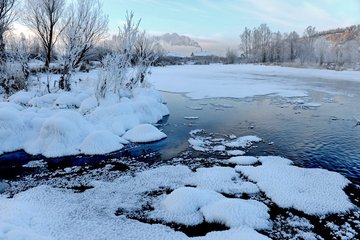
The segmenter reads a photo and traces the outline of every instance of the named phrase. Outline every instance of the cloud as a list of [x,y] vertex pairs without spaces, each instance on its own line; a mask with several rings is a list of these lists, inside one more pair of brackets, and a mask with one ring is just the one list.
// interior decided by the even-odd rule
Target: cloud
[[158,41],[163,42],[172,46],[189,46],[194,47],[201,48],[201,47],[198,42],[194,40],[189,37],[184,35],[180,35],[176,33],[166,33],[164,34],[156,37],[156,38]]

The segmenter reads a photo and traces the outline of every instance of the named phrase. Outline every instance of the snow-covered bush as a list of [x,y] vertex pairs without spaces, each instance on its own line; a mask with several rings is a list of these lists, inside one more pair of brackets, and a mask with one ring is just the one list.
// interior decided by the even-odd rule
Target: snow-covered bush
[[154,40],[147,37],[145,32],[140,33],[138,29],[139,28],[140,20],[135,23],[133,19],[134,15],[132,12],[126,14],[126,22],[119,32],[115,39],[116,41],[117,48],[115,52],[107,55],[102,61],[103,67],[96,88],[96,95],[97,99],[104,98],[108,92],[116,94],[119,98],[124,97],[128,97],[132,95],[132,90],[138,87],[145,87],[149,85],[145,81],[146,76],[149,72],[149,67],[159,58],[160,47]]

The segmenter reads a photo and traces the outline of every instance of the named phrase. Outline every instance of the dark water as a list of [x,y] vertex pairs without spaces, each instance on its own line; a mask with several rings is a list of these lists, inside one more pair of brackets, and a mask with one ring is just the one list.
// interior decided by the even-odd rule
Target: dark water
[[[100,161],[112,158],[128,157],[137,158],[141,161],[152,163],[171,159],[189,148],[188,141],[190,131],[194,129],[203,129],[210,133],[225,134],[223,135],[235,134],[236,136],[255,135],[263,139],[264,143],[258,145],[247,154],[254,155],[279,155],[293,160],[296,165],[306,167],[319,167],[338,172],[349,178],[356,183],[360,183],[360,126],[357,126],[353,116],[360,118],[360,83],[340,81],[326,81],[318,79],[299,81],[313,90],[309,92],[309,97],[303,98],[285,98],[270,96],[266,96],[243,99],[228,99],[224,98],[214,99],[192,100],[181,94],[161,92],[166,100],[171,114],[158,125],[169,137],[164,140],[152,144],[131,145],[119,152],[104,156],[78,156],[44,160],[48,163],[48,169],[78,165],[91,165],[96,166]],[[31,174],[32,168],[23,168],[22,165],[32,160],[42,159],[41,156],[30,156],[22,152],[17,152],[0,156],[0,178],[9,178],[19,175]],[[320,107],[310,108],[299,103],[303,101],[321,103]],[[191,120],[183,118],[195,115],[199,119]]]
[[[193,100],[187,98],[180,94],[162,93],[168,102],[171,114],[166,124],[163,128],[168,138],[162,142],[161,156],[165,159],[173,157],[188,147],[189,132],[193,129],[204,129],[210,133],[217,133],[226,135],[233,134],[237,136],[255,135],[263,139],[264,143],[251,150],[248,154],[255,155],[279,155],[293,160],[296,165],[306,167],[318,167],[339,172],[356,183],[360,183],[360,125],[356,125],[355,116],[360,117],[360,98],[356,95],[360,85],[346,85],[336,86],[340,94],[314,91],[310,92],[309,97],[300,99],[309,102],[321,103],[320,107],[307,107],[303,104],[295,103],[300,102],[298,98],[260,97],[248,99],[215,99]],[[183,118],[187,116],[197,116],[198,120],[188,120]],[[193,109],[201,106],[202,110]]]

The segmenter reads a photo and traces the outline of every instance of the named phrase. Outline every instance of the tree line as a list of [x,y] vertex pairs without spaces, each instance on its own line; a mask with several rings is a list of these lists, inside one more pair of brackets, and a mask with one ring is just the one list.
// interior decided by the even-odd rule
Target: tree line
[[[243,54],[242,56],[244,61],[252,63],[290,63],[302,65],[316,65],[339,69],[346,67],[359,68],[360,60],[360,25],[350,27],[343,29],[330,30],[323,32],[319,32],[312,26],[307,27],[301,36],[295,31],[288,33],[272,32],[266,24],[261,24],[260,26],[253,29],[246,27],[240,36],[241,43],[240,48]],[[338,33],[338,37],[334,36]]]

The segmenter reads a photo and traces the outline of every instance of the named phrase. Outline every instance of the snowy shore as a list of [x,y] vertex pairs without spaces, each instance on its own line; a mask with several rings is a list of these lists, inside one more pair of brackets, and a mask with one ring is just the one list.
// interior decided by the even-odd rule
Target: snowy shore
[[[34,155],[40,154],[46,157],[56,157],[81,154],[103,154],[119,150],[130,141],[135,142],[146,142],[157,141],[167,136],[151,125],[159,121],[164,116],[170,114],[161,96],[156,90],[148,88],[133,89],[131,98],[108,95],[106,99],[97,100],[94,94],[94,86],[98,71],[87,73],[79,73],[74,78],[82,79],[71,92],[59,91],[52,93],[45,93],[31,87],[27,92],[23,91],[16,93],[0,103],[0,154],[23,149],[28,153]],[[141,132],[146,132],[146,136],[140,133],[134,133],[136,127],[141,127]],[[56,80],[56,75],[51,76]]]

